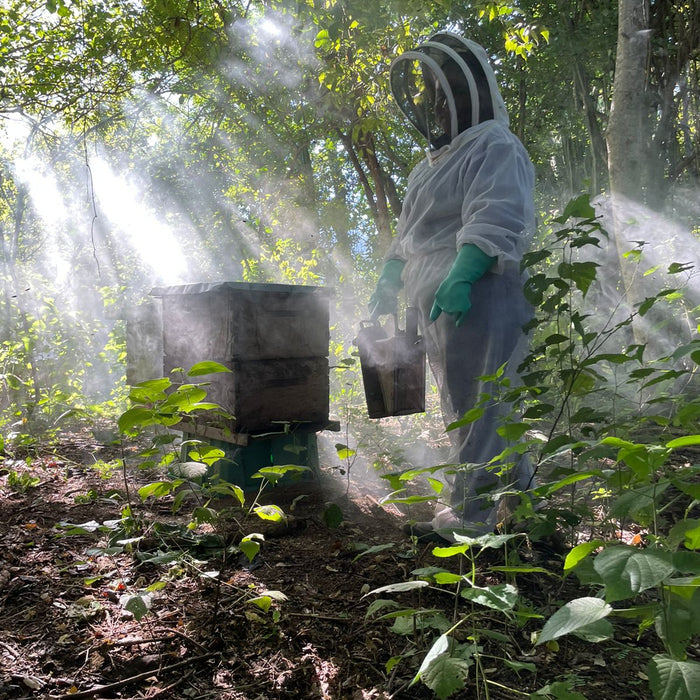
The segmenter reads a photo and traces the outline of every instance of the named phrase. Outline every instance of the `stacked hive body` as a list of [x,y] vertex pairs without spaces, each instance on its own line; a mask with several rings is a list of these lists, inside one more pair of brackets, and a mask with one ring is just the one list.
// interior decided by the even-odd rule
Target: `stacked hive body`
[[211,375],[208,399],[220,405],[235,418],[230,427],[237,433],[248,434],[272,429],[281,422],[305,422],[319,425],[328,420],[329,293],[324,288],[301,286],[224,283],[216,285],[191,285],[154,289],[152,294],[162,299],[163,357],[165,374],[178,367],[186,369],[202,360],[213,360],[229,368],[231,373]]
[[[188,369],[200,361],[216,361],[232,371],[194,379],[209,382],[207,400],[218,404],[234,418],[223,421],[208,417],[199,418],[197,422],[181,425],[186,437],[204,437],[220,446],[229,444],[239,467],[252,455],[269,454],[273,463],[280,464],[280,435],[290,435],[289,442],[299,452],[300,442],[307,453],[315,452],[308,436],[329,427],[329,310],[330,290],[320,287],[267,284],[222,283],[214,285],[188,285],[153,289],[151,294],[161,301],[163,372],[167,377],[174,368]],[[291,454],[286,462],[304,464],[303,455],[295,460]],[[258,443],[253,450],[240,451],[253,440]],[[274,449],[268,449],[263,440],[275,439]],[[271,432],[278,433],[274,438],[266,436]]]

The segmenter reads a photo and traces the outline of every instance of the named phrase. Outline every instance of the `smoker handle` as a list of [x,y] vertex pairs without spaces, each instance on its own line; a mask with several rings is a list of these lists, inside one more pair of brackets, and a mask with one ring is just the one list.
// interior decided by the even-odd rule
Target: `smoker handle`
[[407,307],[406,312],[406,336],[409,341],[414,342],[418,342],[418,319],[419,313],[417,307]]

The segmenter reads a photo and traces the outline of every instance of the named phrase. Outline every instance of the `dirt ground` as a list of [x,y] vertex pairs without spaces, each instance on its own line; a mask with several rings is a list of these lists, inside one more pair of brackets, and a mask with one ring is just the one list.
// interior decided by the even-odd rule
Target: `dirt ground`
[[[137,504],[136,490],[155,476],[141,471],[107,473],[93,465],[116,456],[114,447],[106,448],[88,435],[67,435],[56,448],[37,450],[31,461],[6,459],[0,466],[0,698],[220,698],[228,700],[303,699],[357,700],[434,698],[424,684],[410,684],[429,645],[419,630],[401,635],[390,630],[392,622],[367,617],[368,605],[379,597],[370,590],[411,579],[411,571],[428,566],[458,567],[456,558],[435,560],[431,545],[417,547],[401,531],[407,516],[395,507],[382,507],[361,473],[352,476],[346,496],[346,481],[323,474],[316,481],[268,490],[265,502],[277,504],[291,516],[286,528],[254,518],[243,521],[243,530],[265,535],[260,554],[251,562],[237,554],[222,555],[219,549],[154,531],[154,521],[173,522],[169,498],[135,509],[134,515],[150,525],[144,538],[125,546],[132,552],[105,553],[106,536],[98,532],[65,536],[66,523],[95,525],[119,519],[127,488]],[[590,700],[650,697],[643,670],[655,643],[651,632],[638,639],[636,627],[620,630],[616,641],[595,645],[564,637],[557,651],[532,646],[531,633],[541,629],[542,620],[508,624],[500,614],[487,610],[475,613],[482,635],[489,698],[523,698],[551,683],[561,682]],[[572,579],[540,573],[518,576],[517,586],[533,610],[549,615],[570,598],[585,595]],[[448,616],[468,614],[465,600],[456,607],[449,593],[431,589],[381,595],[404,605],[443,608]],[[522,559],[560,575],[561,556],[524,547]],[[220,525],[210,530],[212,539],[235,545],[238,529],[233,519],[229,531]],[[149,589],[147,615],[125,605],[126,597]],[[467,698],[488,697],[471,672],[466,688],[452,697]],[[330,528],[324,518],[329,502],[339,506],[343,523]],[[172,560],[152,561],[156,553],[187,554]],[[491,550],[483,561],[498,565],[501,551]],[[581,698],[564,692],[536,697]]]

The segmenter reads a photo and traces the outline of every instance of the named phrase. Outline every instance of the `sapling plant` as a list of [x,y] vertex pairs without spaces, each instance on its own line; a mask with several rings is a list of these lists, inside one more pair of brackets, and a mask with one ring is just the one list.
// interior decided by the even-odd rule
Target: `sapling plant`
[[[200,362],[187,371],[177,369],[173,375],[140,383],[132,388],[129,396],[132,406],[119,417],[118,428],[123,435],[146,443],[136,456],[138,470],[159,472],[159,478],[137,489],[138,500],[133,499],[127,474],[127,459],[121,459],[125,501],[121,509],[121,518],[91,527],[89,531],[107,536],[107,545],[102,551],[110,556],[130,551],[142,562],[170,567],[185,558],[203,580],[214,580],[217,587],[215,609],[220,599],[221,574],[228,565],[242,557],[253,563],[265,538],[259,533],[244,533],[241,521],[252,513],[265,520],[285,519],[284,511],[276,506],[258,504],[259,495],[266,485],[275,483],[288,472],[308,469],[297,465],[261,468],[257,475],[261,480],[261,487],[251,506],[246,510],[246,495],[240,486],[211,473],[219,461],[225,459],[224,451],[197,437],[180,442],[172,429],[186,418],[193,419],[194,426],[203,415],[226,419],[232,418],[219,405],[207,401],[207,383],[190,381],[194,378],[230,370],[216,362]],[[122,597],[123,606],[139,619],[146,614],[162,581],[143,590],[127,591]],[[166,522],[152,518],[139,504],[167,498],[173,515],[180,514],[191,503],[186,524]],[[265,610],[285,596],[273,591],[257,596],[254,590],[247,590],[241,599]],[[85,534],[86,527],[66,525],[62,535]],[[218,570],[203,570],[199,561],[218,559]],[[221,510],[222,499],[228,499],[235,507]],[[232,519],[236,524],[236,533],[230,533],[229,528]],[[200,531],[203,523],[211,527]],[[218,619],[215,610],[211,620]]]
[[[489,592],[479,590],[472,573],[438,571],[432,580],[421,577],[374,592],[401,592],[449,582],[463,589],[454,598],[493,604],[511,625],[527,621],[535,647],[555,645],[558,638],[570,634],[595,643],[614,638],[616,618],[637,619],[640,636],[654,630],[665,652],[654,655],[645,667],[654,699],[690,700],[700,683],[700,665],[693,656],[691,643],[700,633],[700,520],[694,517],[700,498],[697,479],[700,468],[681,457],[700,442],[695,432],[700,409],[700,341],[694,337],[649,359],[647,338],[664,314],[651,314],[661,306],[681,316],[688,313],[683,291],[693,272],[685,263],[670,263],[663,280],[677,280],[631,305],[623,295],[613,304],[600,293],[598,251],[608,236],[586,196],[570,201],[561,217],[553,220],[548,244],[524,257],[530,273],[525,292],[536,310],[530,325],[531,351],[517,371],[522,382],[509,384],[494,377],[494,395],[484,396],[455,425],[477,421],[489,401],[506,401],[514,407],[511,417],[497,430],[512,443],[489,465],[497,470],[528,452],[537,476],[528,493],[508,487],[490,495],[494,500],[516,495],[520,501],[499,536],[514,537],[520,529],[530,541],[561,530],[572,548],[563,562],[563,576],[578,575],[583,595],[567,602],[540,627],[530,620],[545,617],[523,605],[520,613],[515,576],[545,573],[545,568],[507,560],[489,571],[504,578]],[[414,679],[427,683],[439,697],[447,697],[461,688],[473,666],[477,675],[476,690],[486,695],[489,684],[476,661],[484,656],[473,629],[467,659],[451,639],[474,618],[460,606],[452,608],[456,627],[440,629]],[[470,465],[440,465],[389,475],[395,492],[388,501],[406,499],[439,501],[442,496],[441,473],[466,468]],[[477,544],[455,535],[456,545],[433,550],[434,556],[460,554],[474,566],[477,558],[468,553]],[[403,496],[408,482],[425,476],[432,491],[428,496]],[[637,242],[626,263],[639,266],[644,261],[643,246]],[[387,607],[386,616],[403,613],[377,601],[373,614]],[[540,694],[557,696],[561,684],[551,683]],[[441,614],[439,609],[419,616]]]

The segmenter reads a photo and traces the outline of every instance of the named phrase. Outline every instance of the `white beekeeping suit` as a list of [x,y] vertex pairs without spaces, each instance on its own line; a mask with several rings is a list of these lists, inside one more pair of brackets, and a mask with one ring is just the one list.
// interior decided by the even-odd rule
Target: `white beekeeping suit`
[[[403,53],[391,64],[391,88],[399,107],[428,142],[428,153],[411,173],[396,236],[386,256],[386,263],[370,305],[374,315],[392,312],[402,283],[406,290],[407,303],[418,308],[430,366],[439,389],[444,420],[447,426],[475,406],[483,392],[494,394],[495,386],[478,378],[493,374],[507,362],[507,373],[513,377],[528,345],[522,328],[531,317],[531,309],[524,298],[520,262],[534,232],[534,169],[522,144],[510,130],[508,116],[485,51],[478,45],[455,34],[439,33],[413,51]],[[433,522],[415,525],[415,534],[438,534],[449,540],[454,529],[476,535],[493,530],[499,518],[499,508],[486,491],[511,484],[527,489],[532,474],[526,458],[504,469],[502,465],[485,466],[508,445],[495,431],[511,407],[493,404],[478,421],[450,432],[454,452],[453,461],[468,466],[457,474],[451,489],[450,508],[438,509]]]

